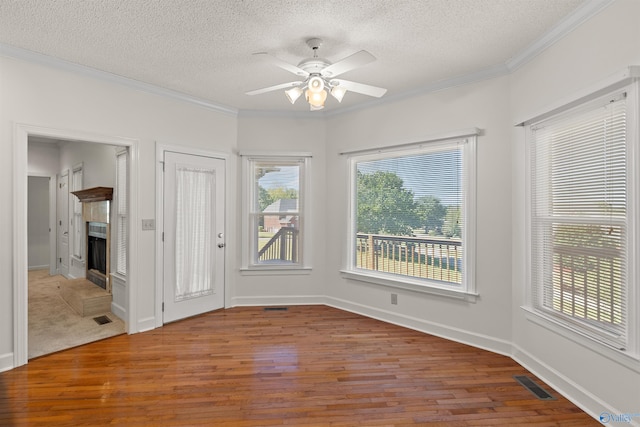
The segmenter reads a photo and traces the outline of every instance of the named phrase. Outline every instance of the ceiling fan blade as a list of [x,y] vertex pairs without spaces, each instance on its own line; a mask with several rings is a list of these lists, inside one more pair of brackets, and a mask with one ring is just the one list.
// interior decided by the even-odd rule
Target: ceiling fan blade
[[282,89],[286,89],[294,87],[299,85],[303,83],[302,81],[297,81],[293,82],[290,82],[281,84],[260,89],[255,90],[248,92],[246,92],[246,95],[256,95],[265,93]]
[[365,50],[361,50],[323,69],[321,74],[325,77],[333,77],[362,66],[374,61],[376,58],[371,54]]
[[330,83],[338,83],[339,87],[343,87],[346,90],[362,94],[374,97],[382,97],[386,93],[387,89],[373,86],[350,81],[338,79],[332,79]]
[[308,77],[309,73],[298,67],[289,63],[272,56],[265,52],[260,52],[258,53],[254,53],[254,55],[259,56],[277,66],[285,70],[302,77]]

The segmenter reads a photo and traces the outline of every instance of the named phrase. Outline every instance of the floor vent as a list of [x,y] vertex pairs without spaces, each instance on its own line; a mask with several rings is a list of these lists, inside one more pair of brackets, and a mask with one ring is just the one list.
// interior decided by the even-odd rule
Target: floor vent
[[93,320],[99,325],[102,325],[107,324],[112,322],[112,320],[110,319],[105,315],[97,317],[96,316]]
[[265,306],[264,311],[286,311],[289,309],[286,307],[266,307]]
[[527,376],[521,376],[515,375],[513,378],[540,400],[556,400],[556,398],[551,395]]

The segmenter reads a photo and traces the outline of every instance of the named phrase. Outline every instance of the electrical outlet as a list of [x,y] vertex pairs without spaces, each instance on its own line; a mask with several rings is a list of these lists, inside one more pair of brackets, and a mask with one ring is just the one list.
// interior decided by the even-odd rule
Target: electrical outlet
[[153,219],[142,219],[142,230],[154,230],[155,228],[155,220]]
[[393,305],[397,305],[398,303],[398,298],[397,294],[392,293],[391,296],[391,304]]

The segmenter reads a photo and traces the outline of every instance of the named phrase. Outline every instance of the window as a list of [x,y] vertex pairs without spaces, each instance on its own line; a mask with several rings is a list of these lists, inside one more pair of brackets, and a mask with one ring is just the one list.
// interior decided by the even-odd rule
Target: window
[[128,236],[128,150],[123,150],[116,153],[116,193],[115,197],[116,205],[116,226],[117,226],[115,247],[116,251],[116,273],[126,277],[127,271],[127,258]]
[[629,343],[629,303],[633,301],[629,286],[634,260],[628,255],[634,239],[629,207],[634,203],[629,180],[632,163],[631,148],[637,141],[632,143],[627,118],[633,114],[625,92],[618,92],[528,126],[530,181],[530,223],[531,245],[530,268],[531,306],[535,312],[579,333],[624,351]]
[[354,274],[365,280],[424,291],[445,290],[441,293],[457,296],[474,293],[473,274],[474,193],[475,153],[476,138],[474,134],[399,147],[354,154],[350,155],[351,205],[351,229],[348,242],[350,258],[345,273]]
[[[82,204],[78,198],[79,197],[73,197],[73,225],[72,229],[73,235],[73,256],[80,260],[84,258],[84,228],[85,226],[82,215]],[[83,190],[83,164],[81,163],[74,166],[72,170],[72,180],[71,191]]]
[[247,222],[245,230],[245,240],[247,248],[242,266],[247,269],[264,269],[301,268],[305,266],[305,231],[308,219],[305,199],[309,156],[244,156],[245,196],[245,207]]

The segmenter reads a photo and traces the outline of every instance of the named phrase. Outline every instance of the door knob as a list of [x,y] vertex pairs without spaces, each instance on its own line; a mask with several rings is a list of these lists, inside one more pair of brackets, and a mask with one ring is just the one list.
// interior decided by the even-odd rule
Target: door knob
[[225,244],[223,243],[219,243],[217,246],[220,248],[224,248],[225,246]]

